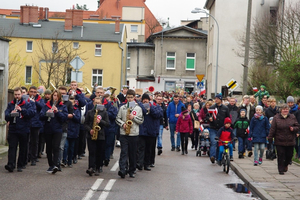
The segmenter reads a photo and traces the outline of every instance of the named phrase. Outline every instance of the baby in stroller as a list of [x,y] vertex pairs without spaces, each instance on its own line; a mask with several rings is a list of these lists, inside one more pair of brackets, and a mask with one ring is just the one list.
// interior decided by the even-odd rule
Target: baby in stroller
[[202,133],[201,134],[201,129],[200,132],[199,143],[200,143],[198,151],[197,150],[196,156],[201,156],[201,152],[203,152],[202,155],[206,155],[207,153],[209,156],[210,140],[209,133],[209,129],[204,129]]

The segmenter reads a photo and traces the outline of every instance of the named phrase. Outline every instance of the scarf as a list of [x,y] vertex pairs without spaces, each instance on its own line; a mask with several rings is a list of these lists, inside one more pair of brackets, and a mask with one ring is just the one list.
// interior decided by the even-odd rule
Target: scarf
[[298,110],[298,105],[296,104],[294,104],[293,107],[292,106],[289,112],[292,113]]
[[262,120],[263,119],[263,115],[261,114],[255,113],[254,116],[256,119]]
[[197,113],[199,110],[200,109],[193,109],[194,113]]

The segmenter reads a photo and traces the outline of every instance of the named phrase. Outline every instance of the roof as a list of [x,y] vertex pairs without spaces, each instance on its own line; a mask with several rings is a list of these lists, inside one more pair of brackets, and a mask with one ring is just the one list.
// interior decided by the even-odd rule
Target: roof
[[35,28],[29,25],[20,25],[18,20],[14,19],[10,19],[0,18],[1,29],[2,27],[5,30],[9,30],[14,27],[11,35],[9,35],[10,37],[29,38],[37,38],[50,39],[54,39],[58,33],[57,39],[73,40],[78,41],[91,41],[114,42],[122,42],[123,36],[125,29],[125,25],[120,23],[120,28],[121,34],[115,34],[115,24],[109,24],[87,23],[83,23],[83,35],[81,38],[82,27],[73,27],[72,31],[63,31],[65,30],[64,26],[65,22],[49,21],[39,21],[39,24],[41,24],[41,28]]
[[169,29],[164,29],[164,30],[153,34],[153,36],[160,36],[162,33],[162,31],[164,35],[165,34],[178,31],[179,30],[184,29],[188,31],[193,32],[197,34],[202,35],[207,37],[207,31],[196,29],[186,26],[180,26],[178,27],[177,27]]
[[216,1],[214,0],[206,0],[206,2],[204,6],[204,9],[210,10],[210,9],[214,3]]

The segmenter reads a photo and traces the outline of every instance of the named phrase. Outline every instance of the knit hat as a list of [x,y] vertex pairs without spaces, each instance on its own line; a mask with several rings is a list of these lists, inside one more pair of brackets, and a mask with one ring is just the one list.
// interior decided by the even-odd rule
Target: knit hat
[[225,117],[224,124],[224,125],[228,123],[230,123],[231,125],[232,122],[230,118],[228,116],[226,119]]
[[261,85],[260,88],[264,88],[262,89],[266,90],[266,86],[265,85]]
[[185,108],[182,112],[182,114],[187,113],[189,111],[186,109]]
[[148,94],[144,93],[142,96],[142,100],[147,99],[150,101],[150,98]]
[[203,133],[209,133],[209,130],[208,129],[204,129]]
[[243,111],[246,113],[247,113],[247,110],[246,109],[242,109],[241,108],[240,113]]
[[44,94],[51,94],[52,93],[50,89],[46,89]]
[[293,97],[292,96],[288,96],[287,99],[287,103],[291,102],[295,102]]
[[222,95],[220,94],[218,94],[214,97],[219,99],[222,100]]
[[259,109],[262,111],[263,111],[263,107],[259,105],[257,107],[256,105],[256,110]]

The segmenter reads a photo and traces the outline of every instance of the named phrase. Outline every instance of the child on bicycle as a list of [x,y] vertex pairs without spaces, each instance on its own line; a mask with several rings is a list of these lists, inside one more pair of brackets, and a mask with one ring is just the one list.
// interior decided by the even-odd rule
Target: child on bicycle
[[224,149],[223,142],[228,141],[229,141],[228,145],[229,149],[230,161],[233,161],[233,147],[231,141],[235,138],[233,133],[233,129],[231,127],[231,123],[232,123],[230,118],[228,116],[224,121],[224,126],[220,128],[215,139],[218,140],[220,140],[218,144],[219,148],[218,165],[222,166],[221,165],[222,156]]

